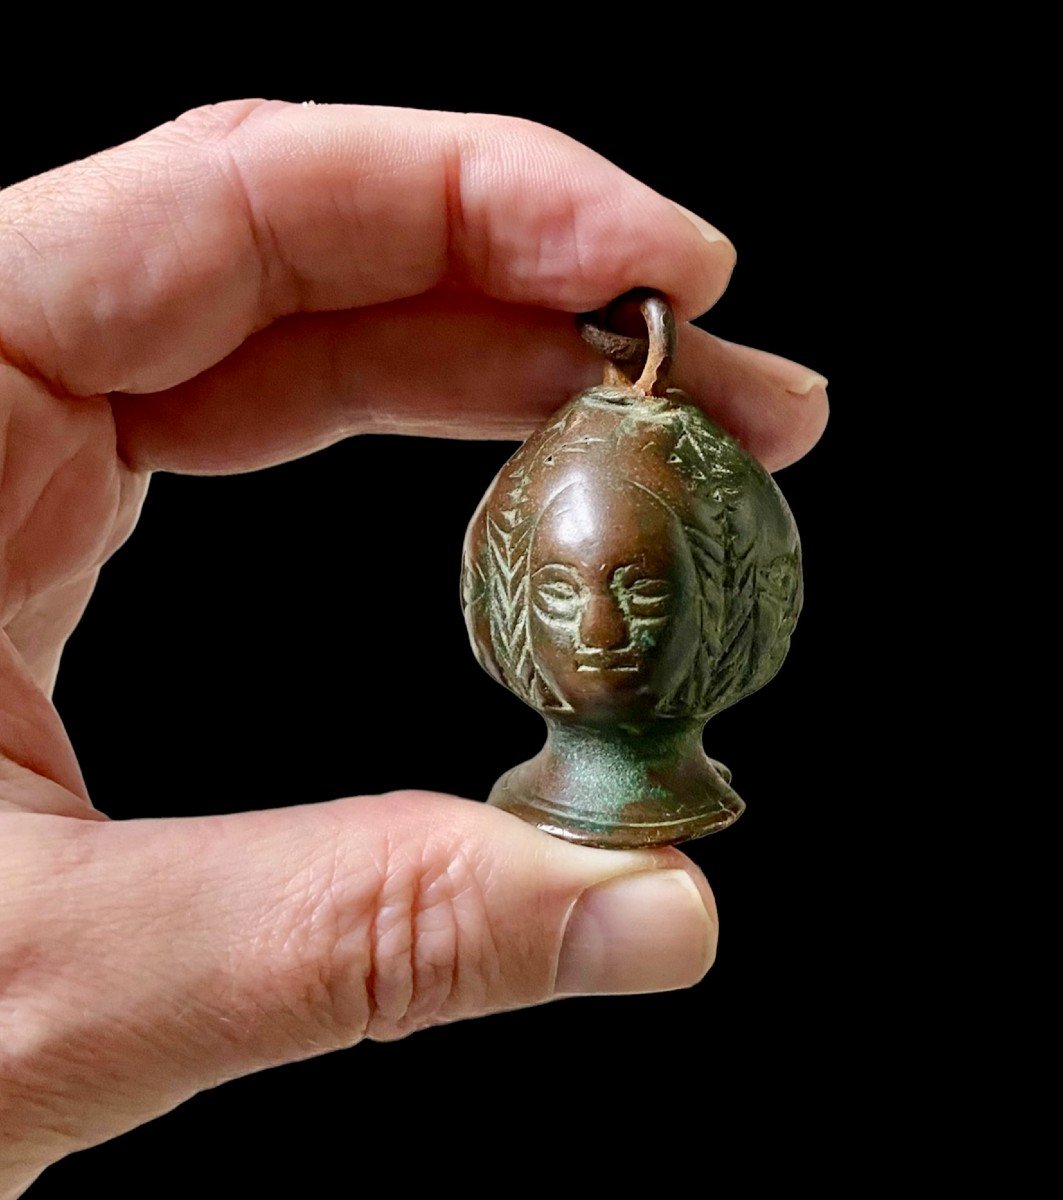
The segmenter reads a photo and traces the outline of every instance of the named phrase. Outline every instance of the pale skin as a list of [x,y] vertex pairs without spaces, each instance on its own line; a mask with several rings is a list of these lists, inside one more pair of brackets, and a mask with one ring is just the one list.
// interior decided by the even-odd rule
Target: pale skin
[[[721,233],[559,132],[512,118],[243,100],[196,110],[125,145],[0,192],[0,1003],[0,1200],[19,1195],[48,1163],[138,1125],[225,1079],[369,1039],[393,1039],[427,1026],[576,994],[664,990],[696,984],[714,958],[718,925],[710,889],[696,866],[678,851],[617,852],[575,847],[541,834],[507,814],[460,798],[410,791],[231,816],[111,822],[90,801],[74,753],[50,699],[63,645],[81,615],[101,566],[133,529],[153,469],[212,474],[256,470],[367,431],[517,439],[601,371],[593,353],[573,337],[571,313],[595,308],[635,285],[662,290],[684,323],[711,307],[727,285],[735,250]],[[809,368],[682,326],[676,380],[773,471],[813,446],[827,419],[825,380]]]

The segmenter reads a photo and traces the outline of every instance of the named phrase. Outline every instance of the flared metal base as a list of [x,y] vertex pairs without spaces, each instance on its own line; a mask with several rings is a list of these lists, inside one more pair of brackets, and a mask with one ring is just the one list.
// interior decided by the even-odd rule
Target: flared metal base
[[487,801],[556,837],[584,845],[617,849],[652,848],[680,843],[714,833],[732,824],[744,810],[745,804],[729,785],[730,771],[702,755],[697,772],[684,772],[673,787],[655,787],[651,793],[631,796],[622,806],[602,807],[603,792],[579,787],[553,792],[549,799],[543,795],[543,784],[557,779],[539,756],[506,772],[496,783]]

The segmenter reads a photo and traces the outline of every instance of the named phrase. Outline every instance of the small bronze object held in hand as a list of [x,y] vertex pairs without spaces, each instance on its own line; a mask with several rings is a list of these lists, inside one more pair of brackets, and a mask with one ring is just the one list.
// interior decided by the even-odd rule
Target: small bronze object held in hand
[[[662,296],[642,289],[578,320],[584,337],[608,358],[604,382],[577,395],[506,462],[471,520],[463,552],[463,605],[474,652],[486,671],[543,715],[549,730],[541,753],[503,774],[488,800],[559,837],[593,846],[628,848],[666,845],[708,834],[731,824],[744,809],[726,768],[704,755],[701,733],[709,717],[763,685],[776,673],[787,651],[803,597],[798,532],[784,498],[766,471],[667,379],[677,339],[673,315]],[[648,337],[630,337],[610,327],[637,303]]]

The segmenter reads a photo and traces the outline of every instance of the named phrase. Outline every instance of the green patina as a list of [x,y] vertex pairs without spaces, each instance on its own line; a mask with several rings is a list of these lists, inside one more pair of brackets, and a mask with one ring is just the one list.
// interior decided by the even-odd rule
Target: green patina
[[549,721],[548,750],[563,772],[570,788],[567,798],[592,808],[595,813],[617,815],[637,797],[646,802],[667,802],[670,791],[657,780],[671,773],[690,755],[692,738],[697,743],[699,731],[697,723],[675,722],[665,729],[636,732],[618,726],[607,731],[554,721]]

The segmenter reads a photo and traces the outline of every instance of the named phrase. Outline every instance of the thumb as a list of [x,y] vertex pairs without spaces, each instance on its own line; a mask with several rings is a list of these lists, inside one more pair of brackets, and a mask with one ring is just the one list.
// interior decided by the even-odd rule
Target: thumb
[[441,795],[405,792],[237,816],[99,824],[35,815],[7,816],[0,867],[7,881],[0,911],[0,969],[6,952],[31,945],[0,1008],[6,1081],[14,1101],[0,1124],[15,1122],[22,1148],[37,1146],[43,1162],[115,1135],[228,1078],[371,1039],[394,1039],[423,1027],[576,994],[657,991],[689,986],[703,977],[715,954],[716,918],[711,892],[697,868],[676,850],[621,852],[579,847],[551,838],[494,808]]

